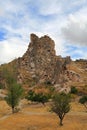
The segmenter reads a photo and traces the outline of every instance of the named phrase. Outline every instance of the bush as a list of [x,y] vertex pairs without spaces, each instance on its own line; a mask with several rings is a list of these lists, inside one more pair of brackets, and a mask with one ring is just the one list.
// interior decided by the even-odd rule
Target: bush
[[70,93],[75,94],[79,93],[78,92],[77,88],[75,86],[71,86],[71,90]]
[[79,101],[80,103],[84,105],[87,110],[87,95],[83,96],[79,99]]
[[49,98],[50,98],[49,94],[45,94],[41,92],[42,93],[36,93],[32,90],[31,89],[28,93],[28,96],[27,94],[26,99],[36,102],[42,103],[44,105],[47,101],[48,103]]

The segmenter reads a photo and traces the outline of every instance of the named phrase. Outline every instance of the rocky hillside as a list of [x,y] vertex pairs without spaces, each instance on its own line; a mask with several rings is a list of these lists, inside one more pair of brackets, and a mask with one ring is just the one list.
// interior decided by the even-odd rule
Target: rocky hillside
[[[83,86],[87,84],[87,60],[82,60],[72,61],[70,57],[69,56],[64,58],[60,57],[62,56],[57,56],[55,52],[55,44],[53,40],[48,36],[46,35],[40,38],[34,34],[31,34],[30,37],[30,42],[27,50],[23,56],[23,57],[17,59],[6,65],[2,65],[4,66],[10,66],[11,69],[13,67],[11,66],[16,66],[17,81],[23,85],[25,87],[30,87],[35,86],[38,84],[42,84],[42,83],[46,84],[50,84],[57,88],[55,89],[69,91],[71,85],[74,85],[78,87]],[[1,69],[0,74],[2,70],[2,66],[0,67],[0,71]],[[0,79],[2,82],[2,76],[1,74]]]

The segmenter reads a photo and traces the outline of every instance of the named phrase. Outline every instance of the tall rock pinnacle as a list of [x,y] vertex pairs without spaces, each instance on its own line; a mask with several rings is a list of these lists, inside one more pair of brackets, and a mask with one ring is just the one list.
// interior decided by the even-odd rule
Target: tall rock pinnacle
[[21,83],[36,81],[34,82],[40,83],[49,82],[54,85],[55,84],[59,84],[63,85],[64,81],[68,81],[67,75],[70,75],[67,73],[69,73],[67,69],[69,67],[67,67],[71,62],[71,61],[70,57],[63,58],[60,56],[56,56],[55,49],[55,44],[54,42],[49,36],[45,35],[44,36],[39,38],[39,37],[34,34],[31,34],[30,37],[30,42],[27,50],[23,56],[19,61],[18,59],[19,65],[19,73],[18,78],[19,82],[23,82]]
[[54,47],[55,46],[54,42],[50,37],[46,36],[46,35],[40,38],[34,34],[31,34],[30,36],[30,40],[31,40],[28,48],[26,52],[23,56],[20,63],[20,67],[24,70],[28,72],[29,72],[30,76],[30,77],[39,79],[39,82],[44,82],[46,80],[51,80],[53,78],[54,68],[55,63],[56,59],[56,57]]

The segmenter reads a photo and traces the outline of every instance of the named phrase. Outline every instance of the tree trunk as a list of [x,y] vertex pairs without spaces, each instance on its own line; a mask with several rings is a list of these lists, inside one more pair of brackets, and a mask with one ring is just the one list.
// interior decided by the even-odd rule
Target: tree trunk
[[14,115],[15,112],[14,107],[12,107],[12,112]]
[[63,124],[62,122],[63,120],[64,119],[60,119],[60,126],[64,125]]
[[44,102],[42,102],[43,106],[46,106]]

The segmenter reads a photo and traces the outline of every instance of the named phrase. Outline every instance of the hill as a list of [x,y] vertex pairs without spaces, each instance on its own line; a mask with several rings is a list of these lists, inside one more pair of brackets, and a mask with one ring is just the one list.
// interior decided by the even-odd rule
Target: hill
[[35,87],[41,84],[46,84],[54,86],[58,91],[70,91],[70,87],[72,86],[76,86],[81,92],[86,93],[87,87],[87,60],[79,59],[81,60],[72,61],[70,57],[70,56],[63,58],[61,56],[57,56],[55,50],[55,44],[53,40],[48,36],[46,35],[40,38],[34,34],[31,34],[30,37],[30,42],[27,50],[24,55],[20,58],[16,59],[13,61],[7,64],[1,65],[0,68],[0,82],[1,86],[3,83],[5,88],[6,87],[5,80],[6,75],[5,77],[6,70],[8,70],[11,72],[13,72],[13,76],[16,76],[17,82],[22,84],[24,88],[28,89],[32,87]]

